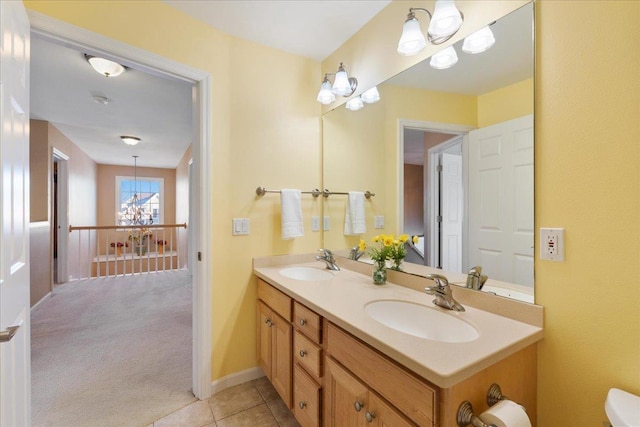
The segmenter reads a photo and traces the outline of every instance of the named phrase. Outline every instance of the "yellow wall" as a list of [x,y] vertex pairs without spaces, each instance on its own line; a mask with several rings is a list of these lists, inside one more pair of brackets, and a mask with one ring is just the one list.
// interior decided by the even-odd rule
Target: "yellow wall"
[[[214,239],[211,243],[212,291],[213,335],[212,380],[256,366],[255,343],[255,281],[252,277],[252,257],[273,254],[312,252],[321,246],[320,233],[312,233],[306,223],[305,237],[288,241],[281,240],[279,220],[280,207],[278,195],[269,194],[258,200],[255,196],[256,187],[310,189],[321,186],[320,145],[320,105],[315,101],[318,83],[321,79],[318,62],[241,40],[222,33],[158,1],[24,1],[27,8],[163,56],[209,73],[212,77],[211,197],[212,227]],[[231,237],[231,226],[233,217],[249,217],[251,222],[251,236]],[[320,202],[304,198],[304,218],[320,213]]]
[[636,24],[640,13],[640,1],[574,2],[540,1],[536,9],[536,54],[535,161],[536,227],[566,227],[566,263],[535,261],[536,301],[545,307],[545,338],[539,346],[539,422],[541,426],[598,425],[604,418],[603,402],[610,387],[619,387],[640,395],[640,280],[637,273],[640,262],[640,55],[640,27]]
[[[637,273],[640,265],[640,133],[640,52],[640,29],[635,22],[640,14],[640,1],[564,1],[542,0],[536,6],[535,148],[535,227],[564,227],[566,231],[566,263],[535,261],[536,302],[545,307],[545,337],[538,350],[538,417],[540,426],[599,426],[605,418],[603,405],[609,388],[616,386],[640,395],[640,280]],[[323,69],[332,69],[337,58],[350,65],[360,80],[376,84],[396,74],[407,62],[381,41],[385,49],[375,49],[362,34],[382,34],[395,43],[399,23],[391,17],[374,21],[322,63]],[[374,55],[378,67],[367,76],[365,64],[370,64]],[[473,15],[465,8],[465,23]]]
[[478,97],[478,114],[477,127],[481,128],[531,114],[534,112],[534,82],[532,78],[522,81],[479,96]]

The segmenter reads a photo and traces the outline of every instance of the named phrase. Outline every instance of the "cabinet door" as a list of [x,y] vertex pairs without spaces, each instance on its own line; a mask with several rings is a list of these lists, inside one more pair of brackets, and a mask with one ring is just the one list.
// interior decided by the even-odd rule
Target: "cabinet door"
[[258,300],[257,305],[257,346],[258,364],[263,370],[266,376],[271,380],[272,376],[271,368],[272,362],[272,355],[271,318],[272,316],[271,311],[265,304]]
[[367,397],[367,388],[349,373],[330,358],[326,358],[326,363],[323,406],[324,404],[324,422],[325,426],[336,427],[344,427],[367,426],[365,415],[368,406]]
[[292,383],[292,327],[290,323],[278,315],[272,312],[271,323],[272,321],[271,332],[272,359],[271,368],[271,382],[282,398],[287,407],[291,409]]
[[369,394],[369,407],[366,409],[365,418],[371,427],[413,427],[416,425],[407,419],[394,408],[383,400],[377,395],[370,391]]

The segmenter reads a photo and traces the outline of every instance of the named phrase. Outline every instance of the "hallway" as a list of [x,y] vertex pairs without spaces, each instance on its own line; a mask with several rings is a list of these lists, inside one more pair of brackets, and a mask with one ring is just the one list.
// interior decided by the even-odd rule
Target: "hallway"
[[186,270],[75,281],[56,287],[52,296],[32,311],[32,394],[33,426],[136,426],[147,425],[196,400],[191,392],[192,294],[191,278]]

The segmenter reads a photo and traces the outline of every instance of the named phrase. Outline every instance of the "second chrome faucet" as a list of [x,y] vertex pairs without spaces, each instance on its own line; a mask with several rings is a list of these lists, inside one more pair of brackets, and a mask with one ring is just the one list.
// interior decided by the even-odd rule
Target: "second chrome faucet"
[[465,311],[464,307],[454,299],[452,291],[446,277],[438,274],[430,274],[424,277],[435,282],[435,286],[426,287],[425,292],[436,297],[433,301],[434,304],[444,308],[456,311]]
[[340,270],[339,266],[336,264],[335,259],[331,251],[327,249],[318,249],[318,252],[320,252],[323,254],[321,255],[316,256],[316,260],[321,260],[325,262],[326,264],[326,268],[331,270],[338,271]]

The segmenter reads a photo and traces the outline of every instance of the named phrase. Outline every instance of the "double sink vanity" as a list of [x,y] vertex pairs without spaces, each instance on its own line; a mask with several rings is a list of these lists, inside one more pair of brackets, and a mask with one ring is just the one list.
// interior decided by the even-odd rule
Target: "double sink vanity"
[[435,306],[423,289],[434,283],[421,276],[443,271],[422,266],[418,274],[398,274],[390,270],[387,285],[373,285],[370,265],[345,259],[339,261],[340,271],[330,271],[313,254],[266,257],[254,259],[254,273],[258,279],[257,326],[258,362],[286,404],[291,409],[302,426],[350,426],[365,425],[457,427],[457,409],[463,401],[469,401],[477,413],[487,410],[486,393],[492,383],[498,383],[507,396],[525,407],[533,425],[536,426],[536,342],[543,338],[542,307],[452,285],[455,298],[466,310],[458,312]]

